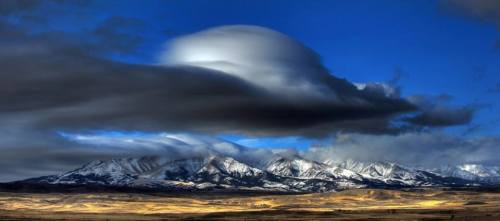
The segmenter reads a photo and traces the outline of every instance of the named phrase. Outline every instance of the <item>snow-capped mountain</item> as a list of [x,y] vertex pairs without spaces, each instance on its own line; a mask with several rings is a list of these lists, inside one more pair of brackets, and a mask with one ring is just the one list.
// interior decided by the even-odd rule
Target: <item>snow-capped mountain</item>
[[297,155],[291,156],[290,157],[277,155],[278,156],[270,160],[265,167],[265,171],[279,176],[310,180],[317,180],[334,181],[339,187],[348,188],[362,187],[366,186],[363,182],[363,177],[360,175],[350,170],[305,159]]
[[381,182],[388,185],[409,186],[407,187],[416,186],[438,186],[461,185],[467,183],[459,177],[449,176],[433,173],[423,170],[403,166],[395,163],[379,161],[373,162],[362,162],[349,159],[341,162],[325,161],[326,164],[345,169],[359,174],[363,178],[375,182]]
[[[38,181],[53,184],[78,184],[83,183],[105,185],[131,185],[136,180],[139,175],[153,170],[160,166],[159,158],[155,157],[143,157],[138,159],[134,158],[114,159],[107,161],[93,161],[75,170],[64,173],[60,175],[48,176],[38,178]],[[28,180],[36,180],[36,178]]]
[[14,187],[18,184],[50,186],[79,186],[118,187],[160,190],[207,190],[220,189],[297,192],[313,192],[334,191],[352,188],[389,188],[435,186],[460,186],[500,184],[500,169],[496,167],[488,167],[470,164],[429,170],[409,167],[389,162],[363,162],[351,160],[318,162],[304,157],[297,153],[282,151],[275,152],[265,149],[249,148],[224,140],[199,136],[180,134],[162,134],[146,139],[135,137],[125,139],[118,137],[75,137],[74,139],[101,145],[125,143],[127,148],[137,147],[141,150],[152,150],[153,156],[93,161],[77,169],[57,175],[47,176],[14,182]]
[[91,184],[125,186],[154,186],[171,185],[168,181],[183,182],[187,182],[183,185],[190,185],[195,186],[193,182],[203,183],[208,182],[215,184],[237,184],[241,185],[240,181],[249,178],[257,178],[263,175],[262,171],[239,162],[229,157],[223,157],[210,155],[206,157],[198,157],[168,161],[157,157],[144,157],[137,159],[133,158],[119,159],[114,159],[106,161],[94,161],[87,164],[80,168],[60,175],[43,177],[37,179],[30,179],[30,181],[44,182],[50,184]]
[[341,168],[342,168],[356,172],[360,174],[364,177],[370,179],[382,180],[387,183],[393,183],[411,185],[415,185],[425,177],[420,171],[414,170],[407,168],[401,166],[394,163],[382,162],[361,162],[350,160],[346,160],[336,165]]
[[156,157],[117,159],[105,161],[94,161],[74,170],[58,175],[30,179],[20,182],[63,185],[95,185],[142,188],[180,189],[191,190],[213,189],[214,188],[256,190],[306,192],[319,191],[331,191],[339,188],[337,183],[331,181],[313,182],[306,179],[297,179],[293,177],[284,177],[253,167],[229,157],[212,155],[204,157],[199,157],[169,161]]
[[230,157],[213,154],[183,159],[169,160],[158,157],[126,158],[91,162],[77,169],[58,175],[29,179],[21,182],[35,184],[62,185],[94,185],[116,187],[149,188],[172,190],[199,190],[224,189],[301,192],[314,192],[333,191],[352,188],[401,187],[440,186],[451,186],[469,185],[473,183],[460,178],[448,177],[425,171],[407,168],[393,163],[381,162],[365,163],[349,160],[338,163],[328,162],[322,163],[306,159],[297,155],[291,156],[283,156],[277,155],[273,157],[263,166],[258,168]]
[[487,166],[476,164],[461,164],[463,165],[451,166],[444,166],[440,168],[434,169],[433,168],[432,172],[445,176],[457,177],[468,180],[483,182],[494,184],[500,183],[500,167],[494,166]]
[[307,179],[321,179],[332,180],[340,178],[353,179],[361,180],[362,179],[360,175],[352,171],[348,170],[338,167],[332,166],[314,161],[305,159],[297,155],[291,156],[293,157],[278,156],[267,163],[266,167],[266,171],[278,175],[286,177],[293,177]]

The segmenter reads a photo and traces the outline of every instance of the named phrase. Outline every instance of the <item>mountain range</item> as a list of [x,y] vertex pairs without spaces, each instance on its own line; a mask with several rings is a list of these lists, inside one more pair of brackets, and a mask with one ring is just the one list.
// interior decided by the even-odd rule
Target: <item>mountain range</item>
[[227,156],[209,154],[211,155],[183,159],[169,160],[154,156],[135,158],[125,158],[91,162],[77,169],[57,175],[39,177],[15,182],[22,184],[69,185],[89,185],[111,187],[120,187],[165,190],[185,190],[189,191],[226,189],[233,190],[290,192],[318,192],[335,191],[354,188],[391,188],[449,186],[478,186],[498,184],[499,172],[498,168],[475,165],[462,165],[455,167],[446,167],[430,170],[424,170],[406,167],[394,163],[384,162],[372,162],[368,163],[351,160],[347,160],[340,162],[318,162],[306,159],[298,155],[288,156],[277,155],[258,168],[236,160]]
[[[379,161],[365,162],[348,159],[339,161],[329,160],[321,162],[308,159],[294,152],[259,152],[260,150],[246,147],[222,140],[209,139],[191,136],[166,134],[154,141],[162,144],[166,151],[162,154],[147,156],[92,161],[74,170],[55,175],[32,178],[9,183],[10,187],[35,185],[50,186],[94,186],[114,188],[131,188],[168,191],[177,191],[181,190],[192,191],[229,190],[244,191],[313,192],[340,191],[344,189],[363,188],[443,187],[488,186],[500,184],[500,168],[474,164],[467,164],[455,166],[445,166],[438,168],[422,168],[410,167],[391,162]],[[168,154],[182,149],[198,149],[197,154],[177,155]],[[133,145],[143,145],[145,141],[139,140],[126,140]]]

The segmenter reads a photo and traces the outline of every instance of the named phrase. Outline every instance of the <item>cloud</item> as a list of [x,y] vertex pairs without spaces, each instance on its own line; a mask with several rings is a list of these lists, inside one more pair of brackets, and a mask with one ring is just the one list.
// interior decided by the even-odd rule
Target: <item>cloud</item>
[[447,126],[467,124],[471,122],[475,109],[471,107],[450,108],[437,106],[433,108],[425,111],[413,117],[407,118],[408,122],[419,125],[426,126]]
[[456,13],[459,13],[466,16],[485,22],[491,22],[497,25],[500,30],[500,2],[496,0],[476,0],[472,1],[468,0],[442,0],[441,2],[447,9],[451,10]]
[[72,170],[94,160],[106,160],[114,158],[157,156],[169,160],[205,156],[209,154],[219,154],[232,157],[236,159],[257,166],[274,155],[269,149],[248,148],[234,143],[204,135],[164,133],[104,132],[89,132],[78,134],[59,132],[59,134],[46,132],[28,132],[19,128],[0,128],[1,136],[0,143],[2,150],[0,157],[0,182],[10,181],[60,173]]
[[418,126],[439,127],[468,124],[472,121],[474,114],[479,107],[471,105],[461,106],[451,106],[449,103],[452,98],[451,96],[445,94],[436,97],[417,95],[409,97],[408,100],[415,105],[419,107],[418,113],[412,116],[404,118],[406,121]]
[[[293,148],[282,149],[252,148],[207,135],[178,133],[147,133],[95,131],[76,133],[61,133],[60,137],[52,133],[28,133],[14,129],[0,128],[2,135],[0,142],[3,148],[0,157],[0,181],[6,181],[59,173],[76,168],[92,160],[104,160],[112,158],[152,156],[157,156],[167,159],[177,159],[204,156],[211,154],[219,154],[231,157],[254,166],[261,166],[278,154],[282,156],[292,156],[296,155],[322,162],[328,160],[340,161],[350,159],[365,161],[386,161],[395,162],[405,165],[427,168],[468,163],[478,163],[488,165],[498,165],[497,153],[500,149],[500,136],[486,136],[474,138],[466,138],[443,133],[415,132],[392,135],[338,134],[331,145],[325,144],[317,144],[304,151],[298,151]],[[14,139],[20,135],[24,135],[24,139]]]
[[[395,115],[414,110],[414,106],[403,99],[386,93],[387,87],[376,86],[359,89],[347,81],[335,77],[324,71],[311,72],[310,66],[318,66],[315,59],[294,60],[296,69],[282,70],[289,63],[287,56],[299,58],[312,56],[307,49],[295,42],[297,49],[288,49],[291,39],[280,45],[280,39],[275,39],[273,30],[263,31],[259,28],[237,26],[236,33],[245,32],[274,43],[270,47],[276,46],[275,57],[288,50],[289,54],[284,57],[285,65],[276,57],[263,58],[265,66],[277,65],[276,71],[268,70],[265,76],[287,79],[296,83],[286,81],[264,86],[266,77],[256,73],[255,81],[231,72],[195,65],[180,65],[158,66],[125,64],[91,56],[80,48],[55,44],[64,40],[55,41],[46,35],[42,37],[27,37],[18,43],[10,41],[0,53],[0,63],[3,67],[1,89],[7,98],[0,101],[0,115],[14,113],[26,119],[33,119],[28,124],[40,129],[62,128],[73,130],[90,128],[99,129],[190,131],[216,133],[224,132],[257,135],[280,135],[325,136],[336,131],[349,131],[369,133],[385,133],[396,132],[399,128],[391,128],[390,122]],[[231,33],[231,28],[224,27],[223,42]],[[232,62],[231,55],[224,55],[228,62]],[[309,85],[305,91],[301,84]],[[227,48],[229,54],[235,52]],[[249,67],[250,73],[256,69]],[[225,47],[218,50],[225,51]]]
[[232,157],[239,160],[249,163],[253,163],[262,161],[270,157],[271,151],[265,149],[251,148],[221,139],[199,134],[173,133],[163,133],[135,134],[126,132],[119,135],[112,135],[105,132],[103,133],[71,134],[64,134],[63,136],[70,141],[85,145],[89,148],[98,148],[106,151],[115,152],[120,152],[121,149],[124,152],[130,151],[145,155],[153,155],[160,156],[167,159],[176,159],[206,156],[212,154],[218,154]]
[[33,10],[34,9],[43,3],[39,0],[4,0],[0,2],[0,15],[9,15],[15,13]]
[[[0,2],[0,19],[3,19],[13,21],[19,26],[45,26],[51,29],[55,27],[48,24],[48,23],[51,18],[56,18],[58,21],[68,19],[62,15],[72,15],[81,18],[81,11],[93,1],[89,0],[73,0],[69,1],[63,0],[4,0]],[[79,10],[73,10],[69,13],[70,9],[75,9],[75,6]]]
[[[93,55],[106,56],[112,56],[118,54],[132,56],[140,51],[136,49],[146,41],[145,33],[149,27],[147,23],[137,18],[123,16],[113,15],[99,19],[95,15],[96,12],[89,7],[93,2],[88,0],[75,0],[71,1],[51,0],[42,1],[40,0],[8,0],[0,2],[0,31],[6,31],[3,34],[13,35],[8,32],[15,30],[17,35],[20,30],[26,35],[38,35],[38,38],[47,41],[55,41],[52,46],[57,45],[60,47],[77,47],[81,50]],[[71,24],[76,28],[69,28],[64,25],[56,25],[62,20]],[[155,32],[151,28],[149,32]],[[24,36],[20,37],[25,40]]]
[[273,92],[280,92],[280,94],[288,94],[292,96],[300,94],[325,93],[330,99],[334,99],[338,95],[332,86],[326,85],[329,83],[334,84],[340,89],[348,89],[349,85],[339,79],[332,77],[322,65],[318,55],[311,50],[292,39],[282,34],[263,27],[251,26],[224,26],[206,30],[179,38],[170,43],[170,47],[161,57],[161,63],[167,65],[184,65],[200,67],[216,70],[237,77]]
[[[443,8],[452,13],[474,19],[478,21],[492,24],[496,26],[496,30],[500,32],[500,1],[494,0],[442,0],[440,1],[442,8]],[[500,40],[496,40],[495,44],[493,46],[494,50],[498,50],[500,46]]]
[[[169,43],[169,47],[160,58],[160,63],[164,65],[176,65],[202,67],[240,78],[254,85],[265,89],[270,92],[281,96],[294,97],[298,96],[307,98],[322,99],[342,105],[347,105],[349,99],[352,103],[356,102],[368,104],[373,100],[367,96],[378,97],[387,100],[387,89],[393,89],[386,85],[382,88],[377,84],[371,84],[367,87],[360,88],[345,80],[332,75],[323,65],[318,55],[312,50],[290,38],[278,32],[262,27],[238,25],[234,26],[226,26],[213,28],[179,38]],[[398,95],[390,98],[399,99]]]
[[[44,175],[56,174],[73,169],[87,162],[97,159],[104,159],[116,156],[118,157],[133,156],[133,151],[121,152],[112,152],[100,149],[90,149],[85,146],[59,138],[51,131],[38,131],[27,128],[21,126],[24,120],[19,118],[2,117],[0,120],[4,123],[0,127],[0,149],[2,153],[0,156],[0,182],[2,182]],[[16,126],[16,123],[21,124]]]
[[487,136],[476,138],[467,138],[436,132],[431,133],[426,132],[424,133],[407,133],[396,135],[383,135],[339,134],[333,144],[329,146],[317,147],[310,148],[304,155],[308,158],[320,161],[333,160],[339,161],[347,159],[351,159],[365,161],[389,161],[414,166],[421,166],[425,168],[429,168],[446,165],[453,165],[467,163],[498,164],[497,154],[500,150],[500,137],[496,136]]
[[359,90],[365,91],[366,93],[370,93],[377,96],[392,98],[396,98],[396,99],[400,97],[400,93],[399,89],[388,84],[379,82],[371,82],[369,83],[354,83],[354,84],[358,89]]

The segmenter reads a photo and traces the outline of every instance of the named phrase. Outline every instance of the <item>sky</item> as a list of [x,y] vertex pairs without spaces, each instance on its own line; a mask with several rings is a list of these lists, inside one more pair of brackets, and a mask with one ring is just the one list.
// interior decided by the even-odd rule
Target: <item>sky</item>
[[197,152],[189,145],[174,148],[169,136],[194,136],[207,146],[228,142],[240,148],[251,148],[260,154],[236,153],[256,156],[267,151],[288,149],[318,161],[329,159],[388,160],[406,164],[425,165],[438,161],[448,164],[477,163],[500,165],[497,154],[500,149],[500,46],[500,2],[493,0],[425,0],[403,1],[390,0],[346,1],[241,1],[191,1],[95,1],[77,0],[69,1],[5,0],[0,2],[0,107],[0,169],[0,182],[60,172],[94,159],[154,154],[187,155]]

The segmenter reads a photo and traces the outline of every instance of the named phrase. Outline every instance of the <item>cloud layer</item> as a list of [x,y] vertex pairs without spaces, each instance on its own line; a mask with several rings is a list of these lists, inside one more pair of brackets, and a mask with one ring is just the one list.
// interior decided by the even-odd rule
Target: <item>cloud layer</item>
[[498,156],[497,154],[500,150],[500,137],[496,136],[473,138],[467,138],[439,133],[418,132],[416,133],[408,133],[397,135],[383,135],[339,134],[332,145],[311,148],[304,153],[306,157],[320,161],[329,160],[335,160],[339,161],[347,159],[351,159],[363,161],[389,161],[414,166],[419,166],[427,168],[468,163],[474,163],[498,165]]
[[[33,121],[25,123],[33,127],[45,129],[62,128],[69,130],[86,128],[101,129],[196,131],[213,133],[226,132],[259,135],[284,135],[325,136],[337,131],[348,131],[368,133],[384,133],[395,132],[399,128],[391,128],[390,121],[398,114],[415,110],[415,106],[403,99],[386,93],[387,87],[366,87],[359,89],[347,81],[330,75],[313,52],[298,43],[271,30],[250,26],[231,26],[208,30],[219,34],[220,39],[213,37],[207,42],[203,43],[205,32],[193,35],[200,43],[193,45],[201,51],[183,45],[187,43],[173,43],[175,54],[184,53],[215,58],[214,62],[182,62],[183,57],[172,59],[168,66],[134,65],[121,63],[98,58],[74,47],[62,47],[50,38],[26,36],[18,45],[10,41],[0,53],[0,62],[3,67],[1,89],[6,96],[1,101],[0,115],[14,114]],[[239,39],[241,34],[255,36],[249,39],[233,40],[232,44],[236,48],[253,42],[252,51],[240,52],[229,47],[218,46],[218,50],[212,49],[213,42],[225,42],[229,38]],[[226,64],[234,68],[226,69]]]
[[212,153],[226,155],[251,165],[258,166],[263,164],[277,153],[281,155],[299,155],[303,157],[321,162],[326,161],[341,161],[347,159],[353,159],[367,162],[374,161],[386,161],[395,162],[405,165],[432,168],[448,165],[455,165],[467,163],[478,163],[488,165],[499,165],[497,154],[500,150],[500,136],[488,136],[476,138],[467,138],[439,133],[420,132],[391,135],[340,134],[335,137],[331,145],[314,146],[302,151],[292,149],[249,148],[242,145],[209,136],[177,133],[172,133],[90,132],[78,134],[61,133],[60,137],[53,137],[46,134],[29,134],[30,139],[8,139],[8,135],[17,137],[16,130],[1,130],[2,134],[7,136],[0,141],[0,145],[4,148],[0,157],[0,181],[8,181],[58,173],[73,169],[93,160],[104,160],[112,158],[152,156],[159,156],[166,159],[174,159],[205,156]]
[[[59,132],[58,136],[48,133],[29,133],[15,129],[0,129],[2,136],[0,143],[2,150],[0,157],[0,182],[17,180],[60,173],[77,168],[93,160],[105,160],[115,158],[121,158],[151,156],[159,156],[165,159],[178,159],[205,156],[209,154],[219,154],[231,157],[255,165],[273,156],[269,149],[249,148],[227,141],[203,135],[164,133],[98,132],[89,132],[82,134],[75,134]],[[30,139],[18,139],[21,134]]]

